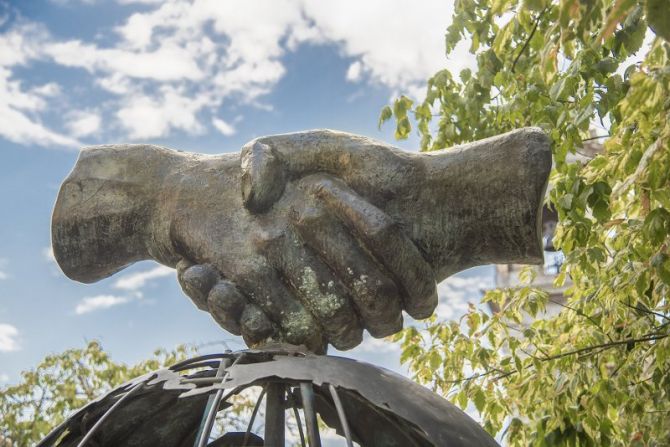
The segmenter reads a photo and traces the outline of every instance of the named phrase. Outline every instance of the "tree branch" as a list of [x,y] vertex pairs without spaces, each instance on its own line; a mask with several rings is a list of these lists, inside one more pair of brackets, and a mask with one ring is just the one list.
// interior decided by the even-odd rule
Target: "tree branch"
[[641,305],[641,304],[637,306],[634,306],[628,303],[623,303],[625,306],[638,311],[652,315],[654,315],[666,320],[670,321],[670,317],[661,313],[656,312]]
[[610,341],[614,341],[608,334],[604,332],[599,324],[590,316],[586,314],[582,311],[562,303],[556,301],[551,299],[549,301],[557,305],[567,309],[571,310],[576,313],[576,314],[585,318],[590,322],[596,327],[600,329]]
[[548,7],[545,7],[538,15],[535,21],[534,27],[529,35],[520,51],[515,58],[511,67],[511,71],[514,72],[516,65],[519,60],[521,56],[527,49],[539,26],[540,21],[546,11]]
[[592,350],[602,348],[608,348],[623,345],[627,345],[631,343],[635,344],[650,341],[660,340],[668,337],[667,333],[660,335],[650,335],[636,339],[625,339],[582,348],[548,357],[541,358],[542,361],[549,361],[554,360],[568,356],[578,354]]
[[606,135],[597,136],[586,138],[587,139],[582,139],[582,142],[584,142],[601,139],[604,138],[608,138],[612,135],[608,134]]
[[[668,334],[659,334],[655,335],[649,334],[646,336],[635,339],[625,339],[586,347],[550,356],[541,357],[535,356],[531,357],[543,362],[556,360],[562,358],[573,355],[577,355],[589,352],[598,349],[602,352],[607,349],[623,345],[634,344],[663,339],[668,337]],[[452,384],[456,384],[473,380],[487,376],[500,371],[497,367],[481,373],[474,374],[466,378],[449,381],[445,381],[445,383]],[[505,372],[493,378],[494,382],[510,376],[519,372],[516,368]],[[534,365],[527,365],[524,370]]]
[[644,152],[634,173],[623,182],[615,187],[611,194],[611,198],[615,198],[624,192],[640,177],[642,173],[647,167],[652,157],[659,149],[663,147],[662,140],[662,136],[659,136]]

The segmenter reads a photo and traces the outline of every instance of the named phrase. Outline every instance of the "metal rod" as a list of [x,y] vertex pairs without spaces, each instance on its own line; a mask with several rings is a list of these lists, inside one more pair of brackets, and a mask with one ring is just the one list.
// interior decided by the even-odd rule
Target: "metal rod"
[[209,354],[200,356],[193,358],[187,359],[183,361],[177,363],[168,368],[171,370],[175,370],[208,360],[214,359],[225,358],[230,358],[235,356],[229,353],[216,353],[214,354]]
[[107,418],[112,414],[114,410],[122,404],[125,400],[138,391],[144,386],[145,382],[140,382],[133,387],[107,410],[86,434],[82,440],[77,444],[77,447],[84,447],[88,441],[92,438],[95,433],[102,425]]
[[266,411],[265,418],[265,438],[264,443],[269,446],[280,447],[285,445],[285,394],[286,388],[283,383],[275,382],[269,382],[267,386]]
[[261,402],[262,402],[266,392],[265,388],[263,388],[257,400],[252,413],[245,435],[242,447],[245,447],[248,441],[251,430],[257,414],[259,410]]
[[208,385],[212,385],[217,383],[221,383],[225,377],[200,377],[198,378],[180,378],[180,383],[185,384]]
[[301,396],[307,429],[308,438],[310,447],[321,447],[321,443],[317,419],[314,404],[314,393],[311,382],[301,382],[300,385]]
[[300,416],[299,411],[299,409],[297,408],[295,396],[291,393],[292,406],[298,429],[301,442],[301,447],[306,447],[306,444]]
[[[223,389],[219,389],[214,395],[209,396],[204,410],[203,415],[194,446],[199,447],[204,447],[208,440],[213,420],[216,414],[216,408],[219,404],[215,402],[220,400]],[[226,367],[229,362],[229,359],[221,359],[215,376],[217,378],[223,378]]]
[[[208,442],[209,436],[213,427],[216,415],[223,396],[224,389],[220,388],[212,397],[210,394],[205,410],[205,417],[204,422],[201,426],[198,434],[196,443],[194,445],[198,447],[205,447]],[[216,375],[216,377],[221,377],[222,384],[232,368],[242,359],[243,355],[239,355],[229,367],[231,358],[225,358],[221,359]]]
[[353,443],[350,431],[345,412],[337,391],[334,385],[329,384],[329,389],[337,410],[338,415],[340,420],[340,424],[344,432],[346,439],[348,447],[353,447]]

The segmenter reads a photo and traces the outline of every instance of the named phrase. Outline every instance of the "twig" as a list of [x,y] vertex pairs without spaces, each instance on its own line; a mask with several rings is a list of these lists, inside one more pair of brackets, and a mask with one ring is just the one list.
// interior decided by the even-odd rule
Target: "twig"
[[538,15],[533,28],[520,51],[515,58],[511,67],[511,71],[513,72],[515,71],[515,67],[521,56],[525,51],[529,45],[537,30],[541,19],[548,7],[545,7]]
[[663,339],[668,337],[667,333],[660,335],[651,335],[639,338],[640,339],[626,339],[582,348],[571,351],[569,351],[551,356],[540,359],[544,361],[556,360],[568,356],[578,354],[596,349],[613,347],[623,345],[633,344]]
[[608,134],[606,135],[597,136],[586,138],[587,139],[582,139],[582,142],[590,141],[604,138],[608,138],[612,135]]
[[648,165],[653,156],[662,146],[662,138],[660,135],[644,152],[634,173],[623,182],[615,187],[611,194],[611,198],[615,198],[627,190],[641,175]]
[[643,312],[649,314],[657,316],[666,320],[670,321],[670,317],[661,313],[656,312],[649,309],[641,305],[637,306],[634,306],[628,303],[622,303],[626,306],[632,309]]
[[[577,355],[589,352],[598,349],[600,353],[606,349],[623,345],[633,344],[659,340],[669,337],[668,333],[660,335],[650,335],[635,339],[628,339],[615,341],[586,347],[550,356],[541,357],[533,356],[533,358],[543,362],[556,360],[562,358],[573,355]],[[445,383],[454,384],[465,382],[484,377],[500,371],[496,368],[461,379],[450,381],[445,381]],[[508,377],[519,372],[519,370],[513,369],[491,379],[495,381]],[[534,365],[527,365],[524,370]]]
[[[590,322],[596,327],[602,330],[601,326],[590,316],[586,314],[582,311],[562,303],[556,301],[551,299],[549,301],[557,305],[567,309],[571,310],[576,313],[576,314],[585,318]],[[607,337],[610,341],[614,341],[608,333],[603,332]]]

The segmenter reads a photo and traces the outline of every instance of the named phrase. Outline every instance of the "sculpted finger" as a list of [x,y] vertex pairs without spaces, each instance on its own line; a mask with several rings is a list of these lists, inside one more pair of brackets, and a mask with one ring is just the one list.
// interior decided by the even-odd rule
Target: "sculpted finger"
[[242,173],[241,182],[243,199],[246,208],[253,212],[262,212],[266,210],[282,195],[285,185],[285,171],[278,157],[275,156],[269,146],[258,141],[255,141],[244,146],[241,155],[241,165]]
[[403,300],[405,309],[413,318],[422,319],[431,315],[437,304],[437,292],[434,272],[415,245],[393,221],[391,217],[366,201],[339,180],[326,175],[316,174],[305,178],[304,183],[316,197],[320,199],[341,219],[344,224],[353,230],[362,241],[367,249],[386,267],[403,289]]
[[[314,353],[325,353],[326,344],[319,324],[303,305],[289,290],[279,277],[277,271],[269,266],[260,266],[251,273],[235,277],[236,284],[247,293],[250,302],[258,306],[265,314],[279,329],[279,337],[282,341],[296,345],[304,345]],[[242,334],[244,335],[244,325],[242,325]]]
[[218,280],[219,276],[217,272],[212,266],[205,264],[202,265],[198,264],[194,265],[186,260],[182,260],[177,265],[177,273],[178,281],[186,295],[189,296],[196,306],[201,310],[208,311],[208,307],[207,298],[210,290]]
[[261,308],[253,304],[247,304],[242,311],[240,321],[240,327],[241,333],[246,344],[251,347],[259,343],[269,339],[276,335],[277,330]]
[[211,265],[193,265],[190,261],[182,260],[177,266],[179,281],[183,289],[199,308],[210,313],[215,321],[223,328],[235,335],[242,335],[246,341],[257,343],[277,334],[278,330],[260,307],[250,303],[248,299],[232,282],[225,280],[219,280],[220,275]]
[[263,241],[263,250],[280,273],[290,285],[293,292],[300,300],[320,324],[327,339],[335,348],[342,350],[353,348],[361,343],[363,329],[346,290],[339,280],[325,264],[294,235],[290,234],[284,234],[277,237],[267,239]]
[[348,290],[360,315],[364,325],[371,335],[378,338],[390,335],[402,329],[401,296],[395,283],[383,273],[378,264],[365,253],[356,240],[336,219],[316,207],[304,206],[292,215],[293,224],[302,237],[337,274]]
[[248,301],[237,288],[234,284],[226,280],[221,280],[214,285],[209,292],[207,300],[209,311],[213,318],[218,324],[229,332],[235,335],[241,335],[240,322],[244,308],[248,305]]
[[[317,172],[326,172],[342,179],[356,190],[383,197],[402,187],[396,179],[403,178],[413,178],[422,168],[416,159],[397,149],[370,138],[324,129],[264,137],[254,140],[243,147],[241,153],[242,181],[242,193],[245,206],[252,212],[261,213],[270,208],[280,197],[288,180]],[[394,181],[383,181],[384,173],[395,172]]]

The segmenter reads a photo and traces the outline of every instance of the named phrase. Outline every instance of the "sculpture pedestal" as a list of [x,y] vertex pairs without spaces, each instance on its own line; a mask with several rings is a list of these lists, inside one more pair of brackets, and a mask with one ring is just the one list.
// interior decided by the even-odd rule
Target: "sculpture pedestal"
[[[138,378],[121,386],[81,409],[44,439],[37,447],[76,447],[86,436],[90,446],[153,445],[165,447],[206,446],[214,447],[263,445],[276,447],[288,440],[313,447],[321,445],[321,433],[316,415],[350,446],[439,446],[462,447],[499,445],[476,422],[448,401],[405,378],[382,368],[342,357],[313,355],[289,344],[262,349],[214,354],[195,358]],[[237,397],[251,387],[259,387],[251,407],[241,414],[250,415],[242,427],[237,417],[225,418],[226,414],[235,415]],[[264,425],[264,441],[254,430]],[[218,416],[224,423],[215,423]]]

